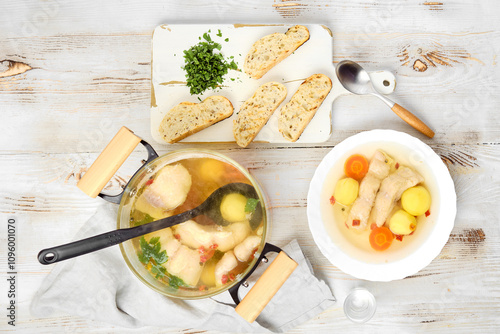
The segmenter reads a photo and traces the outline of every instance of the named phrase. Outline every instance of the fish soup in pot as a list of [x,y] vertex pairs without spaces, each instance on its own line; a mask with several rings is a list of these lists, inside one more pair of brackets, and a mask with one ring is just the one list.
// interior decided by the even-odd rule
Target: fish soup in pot
[[250,219],[258,205],[265,207],[265,202],[263,194],[249,174],[233,161],[217,153],[203,150],[184,150],[167,154],[154,161],[132,179],[130,189],[122,198],[118,220],[118,228],[124,228],[139,225],[180,213],[198,206],[215,190],[229,183],[246,183],[255,186],[260,198],[249,198],[237,193],[226,195],[220,203],[220,209],[224,224],[218,224],[206,216],[201,215],[176,226],[157,231],[121,244],[120,248],[129,267],[142,281],[157,291],[173,297],[196,298],[203,298],[226,290],[240,280],[244,273],[256,262],[255,253],[260,254],[265,239],[267,215],[264,213],[259,221],[255,222]]
[[[237,305],[235,311],[249,322],[254,321],[280,287],[297,267],[297,263],[291,259],[279,248],[266,242],[266,235],[269,224],[265,196],[260,186],[247,170],[233,160],[217,152],[203,149],[188,149],[171,152],[160,157],[149,144],[133,134],[129,129],[122,127],[78,183],[78,187],[91,197],[99,196],[106,200],[120,205],[117,220],[117,227],[120,232],[130,230],[147,232],[132,235],[140,237],[118,240],[113,231],[95,237],[103,239],[111,246],[119,243],[124,260],[138,279],[152,289],[169,297],[188,299],[206,298],[228,290]],[[112,196],[100,193],[110,179],[139,143],[148,150],[148,159],[129,181],[122,193]],[[237,290],[249,277],[260,262],[267,262],[266,255],[269,251],[279,253],[241,301]],[[90,251],[82,251],[78,249],[86,240],[80,240],[77,247],[70,244],[58,246],[72,252],[66,258],[82,255]],[[57,247],[40,252],[55,252]],[[161,230],[150,226],[162,226]],[[181,223],[169,224],[174,220]],[[43,263],[43,256],[39,256]]]

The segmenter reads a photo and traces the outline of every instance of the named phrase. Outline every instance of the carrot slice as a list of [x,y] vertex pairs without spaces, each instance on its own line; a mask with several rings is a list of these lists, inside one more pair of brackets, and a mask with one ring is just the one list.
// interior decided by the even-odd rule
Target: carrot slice
[[378,251],[382,251],[388,249],[391,244],[394,237],[394,236],[391,231],[387,227],[383,226],[382,227],[378,227],[372,230],[369,237],[370,244],[372,248]]
[[367,174],[369,165],[367,159],[362,155],[358,154],[354,154],[349,157],[346,161],[344,165],[344,171],[347,177],[349,177],[359,181]]

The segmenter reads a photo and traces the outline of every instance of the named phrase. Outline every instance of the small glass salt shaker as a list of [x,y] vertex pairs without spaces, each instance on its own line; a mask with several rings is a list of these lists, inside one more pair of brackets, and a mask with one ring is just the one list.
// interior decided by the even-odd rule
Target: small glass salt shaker
[[367,290],[363,288],[355,288],[349,293],[344,302],[343,306],[346,317],[352,321],[358,323],[362,323],[366,322],[372,318],[376,310],[376,302],[375,298],[372,293]]

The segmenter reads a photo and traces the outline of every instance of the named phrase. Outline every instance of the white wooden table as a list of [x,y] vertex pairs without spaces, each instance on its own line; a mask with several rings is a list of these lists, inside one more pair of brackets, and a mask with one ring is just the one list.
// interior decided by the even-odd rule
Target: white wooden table
[[[333,134],[327,142],[315,145],[289,145],[253,144],[250,149],[240,149],[234,144],[216,144],[209,147],[232,157],[248,168],[262,183],[270,198],[273,222],[270,241],[281,246],[296,237],[319,277],[327,281],[339,301],[335,306],[290,333],[425,332],[500,332],[500,218],[498,206],[500,199],[500,134],[499,89],[500,5],[494,0],[441,2],[405,1],[386,2],[297,0],[211,1],[144,1],[133,4],[121,0],[93,2],[46,0],[48,1],[2,2],[0,13],[0,209],[1,215],[0,276],[0,331],[13,330],[7,323],[7,219],[15,218],[17,226],[17,316],[15,329],[24,333],[46,332],[142,333],[146,329],[130,330],[71,316],[38,319],[29,314],[30,300],[52,267],[39,265],[36,255],[40,249],[70,240],[103,200],[88,198],[74,186],[80,175],[123,124],[152,143],[149,127],[151,34],[156,25],[165,23],[321,23],[331,28],[334,40],[333,63],[347,58],[357,61],[369,70],[391,70],[396,76],[398,84],[393,99],[417,114],[436,131],[435,139],[427,139],[405,124],[381,102],[371,97],[348,96],[338,99],[333,106]],[[342,140],[361,131],[379,128],[405,131],[425,141],[442,157],[453,177],[458,197],[458,213],[450,239],[438,257],[424,270],[403,280],[387,283],[361,281],[341,272],[324,258],[312,240],[306,217],[306,198],[309,182],[317,165],[328,151]],[[348,291],[355,286],[367,287],[376,297],[379,306],[373,319],[363,326],[350,323],[343,314],[342,303]],[[122,184],[144,155],[137,151],[112,181],[114,186]],[[190,329],[147,328],[149,332],[201,333]],[[155,145],[160,154],[175,148],[198,146],[193,144]]]

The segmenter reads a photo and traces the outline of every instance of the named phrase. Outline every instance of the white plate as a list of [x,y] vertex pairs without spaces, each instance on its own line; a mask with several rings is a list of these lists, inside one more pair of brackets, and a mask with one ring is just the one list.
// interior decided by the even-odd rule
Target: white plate
[[[310,229],[317,245],[326,258],[334,265],[346,273],[358,278],[373,281],[389,281],[404,278],[417,272],[425,267],[438,255],[448,239],[454,224],[456,212],[456,196],[453,182],[447,168],[437,154],[428,146],[418,139],[404,133],[390,130],[374,130],[360,133],[349,138],[337,145],[327,154],[319,165],[311,181],[307,201],[307,213]],[[368,238],[362,246],[353,244],[349,239],[352,234],[344,226],[344,222],[335,215],[329,200],[337,180],[343,176],[343,165],[347,157],[355,153],[360,153],[370,159],[377,148],[381,149],[393,157],[402,165],[413,167],[425,177],[425,185],[431,195],[432,201],[429,218],[421,217],[414,235],[406,237],[401,243],[395,239],[387,251],[378,252],[370,249]]]

